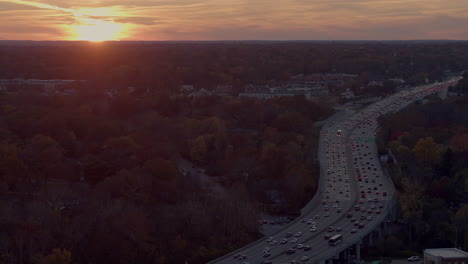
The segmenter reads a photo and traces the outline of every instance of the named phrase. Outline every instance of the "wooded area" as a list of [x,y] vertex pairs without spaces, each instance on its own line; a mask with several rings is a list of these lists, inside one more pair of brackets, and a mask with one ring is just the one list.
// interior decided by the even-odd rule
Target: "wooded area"
[[247,84],[265,84],[288,80],[292,76],[299,74],[338,72],[361,75],[356,86],[375,79],[402,78],[410,85],[424,83],[427,77],[430,82],[442,79],[446,70],[457,72],[468,69],[468,45],[464,42],[410,42],[282,42],[260,43],[250,42],[204,43],[120,43],[77,43],[73,45],[14,46],[0,45],[0,79],[11,78],[62,79],[87,80],[94,90],[133,86],[157,92],[163,90],[175,91],[181,84],[191,84],[198,88],[212,89],[220,85],[231,85],[240,90]]
[[[85,92],[76,96],[44,96],[37,92],[0,93],[0,182],[1,196],[0,231],[3,235],[0,245],[0,260],[5,263],[70,263],[47,261],[56,258],[72,259],[74,263],[183,263],[186,259],[191,263],[203,263],[259,237],[257,218],[262,204],[275,206],[276,210],[288,213],[297,212],[313,195],[317,185],[318,173],[314,159],[316,155],[318,130],[312,123],[329,116],[330,109],[299,97],[295,97],[258,101],[226,97],[209,97],[197,98],[178,96],[140,98],[123,94],[111,100],[92,98]],[[206,169],[223,186],[223,193],[216,193],[203,187],[196,175],[185,175],[178,170],[177,161],[181,156]]]
[[[259,238],[257,218],[263,207],[269,212],[296,213],[315,193],[319,173],[316,158],[319,130],[313,123],[331,116],[333,106],[323,102],[311,102],[300,96],[259,101],[234,97],[193,97],[180,95],[179,88],[183,83],[209,89],[229,84],[240,92],[246,84],[273,84],[299,74],[340,72],[360,75],[354,89],[374,79],[403,78],[411,85],[443,79],[447,68],[454,72],[468,69],[468,46],[464,43],[419,43],[407,42],[385,43],[235,43],[155,43],[143,44],[84,43],[68,46],[39,45],[27,46],[0,45],[0,79],[25,78],[87,80],[75,87],[78,92],[74,95],[46,94],[34,89],[16,89],[0,92],[0,232],[0,263],[185,263],[204,263]],[[402,176],[412,180],[396,182],[404,202],[406,190],[414,184],[424,186],[419,195],[435,194],[440,204],[440,213],[446,212],[446,206],[460,197],[462,179],[466,179],[466,170],[460,169],[460,159],[466,161],[466,99],[460,98],[451,103],[416,106],[398,118],[389,117],[385,133],[406,132],[404,136],[391,143],[397,156],[409,168],[401,167]],[[196,168],[205,168],[212,184],[221,187],[222,192],[206,187],[198,173],[185,173],[177,166],[180,159],[188,160]],[[442,242],[450,236],[431,226],[427,235],[440,234]],[[389,94],[386,83],[379,91],[360,91],[360,93]],[[417,215],[419,221],[427,221],[428,210],[424,210]],[[448,217],[443,230],[453,230],[453,221]],[[110,89],[120,90],[113,98],[102,92]],[[437,204],[421,199],[432,210]],[[134,93],[128,93],[128,86],[136,87]],[[433,172],[423,175],[426,166]],[[450,153],[447,148],[449,143],[453,146]]]
[[[400,231],[395,233],[378,246],[374,254],[382,256],[410,256],[426,248],[462,247],[466,252],[468,245],[468,182],[468,96],[454,97],[444,101],[433,95],[428,102],[424,104],[418,102],[397,113],[385,116],[380,121],[381,129],[377,139],[381,153],[387,153],[386,144],[397,159],[393,162],[387,165],[397,190],[399,218],[403,219]],[[463,79],[461,86],[465,84]]]

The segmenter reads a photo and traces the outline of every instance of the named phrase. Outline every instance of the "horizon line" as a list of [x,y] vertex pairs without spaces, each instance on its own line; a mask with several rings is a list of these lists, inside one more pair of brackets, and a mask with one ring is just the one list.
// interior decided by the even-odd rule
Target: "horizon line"
[[325,40],[303,39],[279,40],[272,39],[270,40],[255,39],[233,40],[108,40],[100,41],[78,40],[32,40],[24,39],[26,40],[16,39],[0,39],[0,42],[9,42],[13,41],[18,42],[78,42],[93,43],[116,42],[324,42],[335,41],[339,42],[358,41],[372,42],[381,41],[459,41],[463,42],[468,41],[468,39],[331,39]]

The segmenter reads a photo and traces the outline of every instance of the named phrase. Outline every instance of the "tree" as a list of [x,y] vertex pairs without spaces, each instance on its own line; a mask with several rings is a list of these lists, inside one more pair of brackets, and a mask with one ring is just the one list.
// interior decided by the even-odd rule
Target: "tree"
[[33,173],[41,179],[46,180],[54,177],[58,177],[62,168],[63,150],[59,143],[52,138],[48,136],[40,135],[36,135],[31,139],[29,140],[29,144],[25,147],[24,152],[26,162],[31,169]]
[[27,174],[27,168],[25,164],[19,158],[18,160],[17,150],[16,146],[8,144],[0,144],[0,179],[3,179],[4,182],[8,184],[10,188],[16,184],[20,178],[26,178]]
[[167,181],[173,181],[176,179],[177,175],[177,169],[175,165],[172,161],[160,158],[154,158],[156,159],[152,159],[145,162],[144,167],[145,171],[152,175],[155,178]]
[[422,212],[422,201],[423,193],[420,186],[416,184],[410,182],[408,178],[403,177],[401,181],[403,189],[403,192],[399,194],[401,207],[403,214],[404,218],[408,219],[413,218],[420,217]]
[[460,133],[453,135],[453,136],[450,141],[451,145],[454,149],[456,151],[463,151],[468,150],[468,133]]
[[208,150],[205,138],[204,136],[198,136],[192,144],[190,152],[190,155],[192,160],[199,163],[203,163],[205,160],[207,153]]
[[416,158],[421,165],[425,167],[431,167],[439,163],[445,150],[444,146],[436,143],[432,137],[428,137],[424,138],[420,138],[412,150]]
[[71,252],[68,250],[64,249],[54,248],[51,254],[44,256],[37,256],[36,259],[35,263],[38,264],[70,264],[71,262]]

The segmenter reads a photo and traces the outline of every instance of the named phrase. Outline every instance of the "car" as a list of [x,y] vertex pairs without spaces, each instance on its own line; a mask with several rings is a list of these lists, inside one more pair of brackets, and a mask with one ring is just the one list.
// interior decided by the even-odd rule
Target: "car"
[[334,230],[338,232],[342,231],[342,228],[341,227],[338,227]]
[[371,216],[367,216],[367,220],[370,221],[372,220],[372,217]]
[[331,236],[330,234],[325,234],[324,237],[324,239],[328,240]]
[[360,228],[364,228],[365,227],[364,223],[361,223],[357,226]]
[[307,251],[311,250],[311,246],[309,245],[305,245],[303,249],[305,250],[303,251]]
[[295,243],[299,240],[297,238],[293,238],[293,240],[292,238],[290,242],[293,243]]
[[237,253],[233,255],[233,259],[234,258],[238,259],[240,255],[241,254]]
[[270,260],[265,260],[261,263],[264,264],[272,264],[274,263]]
[[280,242],[280,244],[285,244],[289,241],[286,239],[282,239]]
[[300,261],[304,261],[302,262],[309,260],[309,257],[308,256],[305,256],[301,257]]
[[419,261],[420,259],[420,257],[418,256],[412,256],[408,258],[408,261]]
[[270,242],[270,245],[274,246],[275,244],[276,246],[277,242],[278,241],[274,240]]
[[286,235],[286,237],[291,237],[292,235],[292,233],[291,232],[287,232]]
[[296,247],[296,248],[301,249],[305,248],[304,247],[304,245],[302,244],[298,244]]
[[302,232],[298,231],[300,232],[296,232],[295,235],[295,237],[300,237],[302,234]]
[[271,256],[271,253],[269,252],[267,252],[263,254],[264,259],[265,258]]
[[348,218],[352,218],[353,214],[351,213],[349,213],[345,216]]
[[329,214],[327,213],[323,215],[325,216],[323,217],[329,217]]
[[336,229],[332,226],[329,226],[327,229],[328,232],[332,232]]
[[295,249],[293,248],[289,248],[286,252],[286,254],[290,255],[295,253]]
[[270,252],[270,248],[269,247],[265,247],[263,250],[263,254],[264,253]]
[[351,229],[350,233],[356,233],[357,231],[357,229],[353,229],[355,228]]
[[385,192],[384,191],[382,195],[384,196],[387,196],[387,193]]
[[238,260],[243,260],[247,258],[247,256],[243,254],[240,254],[240,257],[239,255]]
[[266,242],[271,242],[273,239],[273,237],[268,237],[266,240]]
[[315,232],[318,230],[314,227],[313,227],[311,228],[310,229],[311,232]]

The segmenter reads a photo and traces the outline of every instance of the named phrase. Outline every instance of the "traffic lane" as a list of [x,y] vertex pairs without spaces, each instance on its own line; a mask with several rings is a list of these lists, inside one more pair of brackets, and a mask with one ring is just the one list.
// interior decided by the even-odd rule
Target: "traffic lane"
[[[307,254],[311,255],[316,254],[322,250],[326,250],[329,246],[328,245],[328,240],[325,240],[323,237],[326,233],[330,234],[330,232],[325,231],[319,233],[318,237],[307,240],[303,242],[312,246],[312,250]],[[341,232],[345,233],[349,231],[349,233],[354,225],[345,221],[339,222],[349,209],[350,208],[344,208],[343,212],[337,213],[339,221],[338,220],[337,226],[344,228]],[[285,253],[274,259],[276,264],[278,262],[280,263],[284,261],[290,261],[296,258],[296,253],[292,255],[287,255]],[[352,206],[355,203],[353,202],[348,203]],[[336,232],[332,232],[332,234],[336,234]],[[306,254],[305,252],[298,251],[300,252]],[[342,183],[342,184],[344,188],[344,183]],[[348,204],[346,207],[350,207]],[[315,251],[318,249],[316,253]]]
[[[250,255],[251,256],[255,259],[262,259],[260,258],[262,254],[257,252],[263,252],[264,246],[265,248],[264,242],[267,238],[266,237],[259,241],[255,242],[249,247],[244,248],[233,252],[225,257],[216,262],[221,263],[231,263],[232,259],[230,257],[237,253],[246,254],[247,258],[251,259],[253,258],[249,258]],[[299,223],[294,223],[296,224],[291,225],[291,227],[284,231],[280,233],[286,235],[287,230],[289,230],[293,232],[299,228]],[[313,211],[309,216],[317,214],[320,211],[316,210],[318,211]],[[321,229],[327,227],[318,227]],[[304,228],[304,232],[306,232],[305,230]],[[281,245],[280,247],[277,248],[281,248]],[[295,230],[290,230],[293,229]]]
[[397,108],[392,108],[395,109]]
[[[317,230],[317,232],[310,232],[308,229],[308,225],[306,225],[305,232],[313,233],[308,235],[307,234],[303,235],[296,245],[300,243],[307,243],[312,240],[316,237],[322,237],[321,235],[325,230],[328,226],[329,225],[320,225],[320,229]],[[333,223],[334,222],[339,221],[342,215],[341,214],[343,213],[337,213],[336,211],[332,211],[327,219],[323,217],[323,213],[320,215],[322,215],[321,219],[325,219]],[[283,253],[285,251],[290,247],[294,245],[288,244],[289,247],[283,248],[282,247],[283,252],[279,252],[279,253]],[[349,207],[352,203],[350,202],[346,202],[348,203],[344,203],[344,206]]]
[[[303,233],[303,237],[311,236],[306,233],[310,233],[308,225],[304,224],[301,226],[302,223],[298,222],[296,224],[285,230],[280,234],[284,235],[280,237],[275,235],[274,240],[277,240],[277,244],[273,246],[266,242],[262,246],[262,244],[247,249],[234,252],[234,253],[240,253],[246,255],[250,260],[249,256],[258,256],[260,255],[263,259],[262,254],[256,255],[259,251],[263,253],[263,249],[268,246],[271,251],[271,255],[279,253],[282,251],[287,249],[290,242],[289,242],[291,238],[289,238],[288,244],[283,245],[278,243],[286,236],[286,232],[292,232],[293,234],[298,231],[300,231]],[[309,215],[309,218],[312,218],[312,214],[320,214],[321,209],[314,211]],[[317,227],[317,231],[325,229],[327,227],[324,225],[320,225]],[[298,243],[303,241],[301,239]],[[229,259],[225,261],[230,261]],[[222,263],[224,262],[219,262]]]

